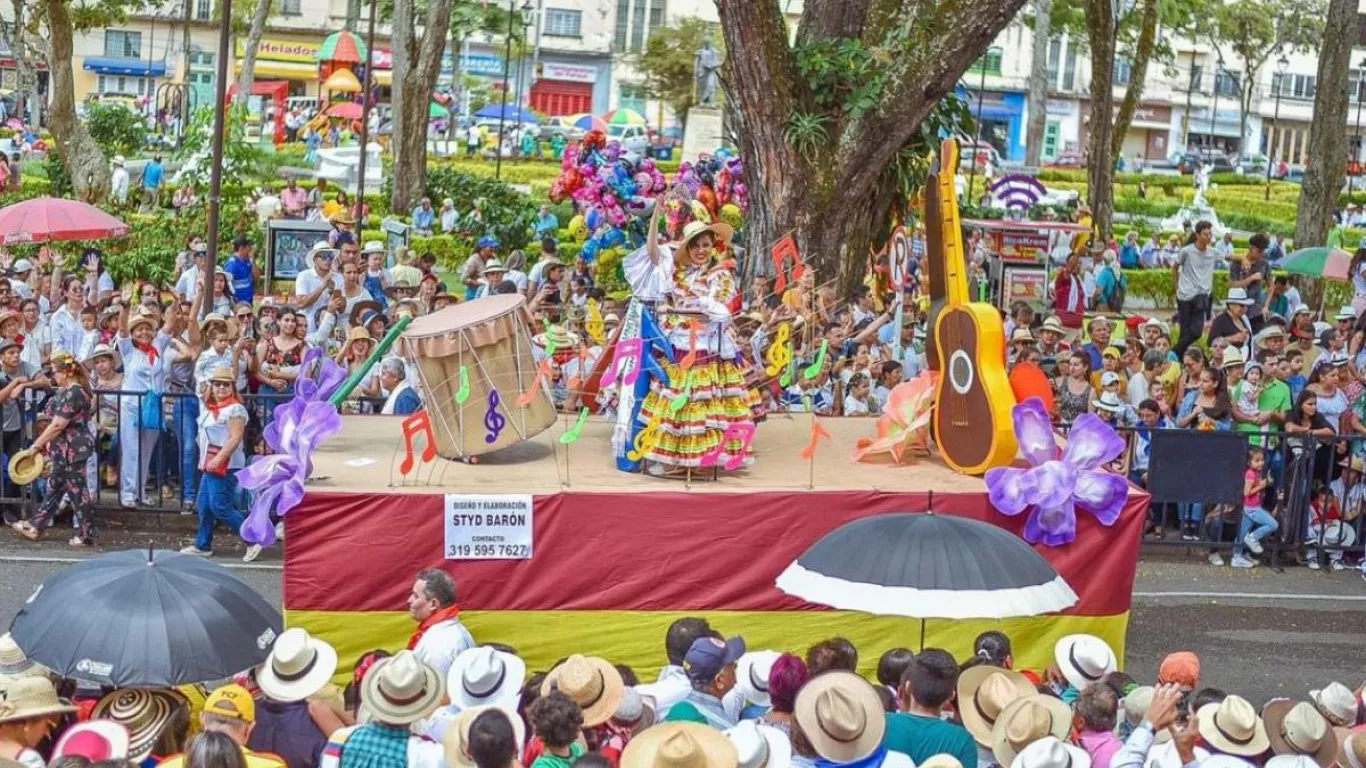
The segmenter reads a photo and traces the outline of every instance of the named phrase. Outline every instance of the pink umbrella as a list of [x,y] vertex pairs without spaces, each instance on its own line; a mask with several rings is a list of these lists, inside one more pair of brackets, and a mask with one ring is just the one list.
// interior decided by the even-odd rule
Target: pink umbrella
[[351,120],[356,120],[361,118],[363,109],[360,104],[353,102],[344,102],[335,104],[328,108],[326,112],[328,116]]
[[57,241],[92,240],[121,237],[129,233],[129,227],[121,221],[93,206],[79,201],[49,197],[40,197],[15,204],[0,210],[0,245]]

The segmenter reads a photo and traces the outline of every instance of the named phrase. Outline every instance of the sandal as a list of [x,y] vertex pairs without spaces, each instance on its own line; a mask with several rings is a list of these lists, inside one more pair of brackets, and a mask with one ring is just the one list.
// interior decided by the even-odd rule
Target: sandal
[[26,521],[20,521],[13,523],[10,526],[18,535],[31,541],[38,541],[41,535],[39,531]]
[[75,548],[88,548],[93,546],[94,544],[83,539],[79,536],[73,536],[68,542],[68,546]]

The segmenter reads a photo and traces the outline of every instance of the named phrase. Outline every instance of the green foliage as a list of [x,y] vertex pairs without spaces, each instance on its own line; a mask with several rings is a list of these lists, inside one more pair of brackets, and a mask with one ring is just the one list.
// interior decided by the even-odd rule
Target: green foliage
[[715,24],[695,18],[685,18],[676,23],[654,29],[649,37],[644,52],[635,58],[635,67],[645,77],[641,85],[650,97],[664,102],[681,121],[694,102],[695,80],[694,70],[696,53],[708,39],[715,45],[721,38]]
[[[1170,269],[1128,269],[1122,270],[1128,282],[1127,294],[1131,297],[1140,297],[1162,308],[1174,307],[1176,302]],[[1336,282],[1327,282],[1325,302],[1327,307],[1335,307],[1350,303],[1352,296],[1351,284]],[[1228,270],[1215,270],[1213,278],[1213,298],[1216,303],[1223,301],[1227,294],[1228,286]],[[1277,276],[1285,272],[1276,271]]]
[[[456,208],[462,215],[473,209],[476,199],[481,202],[485,225],[481,231],[469,231],[414,240],[414,248],[418,248],[418,240],[449,268],[457,267],[472,251],[474,243],[483,235],[493,235],[500,240],[504,252],[526,248],[529,242],[537,208],[532,199],[518,192],[505,183],[464,173],[449,165],[428,168],[427,196],[438,203],[445,198],[451,198]],[[391,194],[392,178],[385,180],[384,196]],[[405,217],[411,212],[402,212]]]
[[927,182],[932,154],[938,147],[940,137],[950,135],[972,135],[975,129],[969,104],[951,93],[939,101],[921,124],[916,134],[898,153],[885,172],[894,175],[900,193],[909,200]]
[[807,44],[794,49],[798,72],[804,78],[816,105],[829,113],[843,113],[855,118],[879,105],[884,91],[887,68],[879,63],[873,52],[857,38],[835,38]]
[[[245,105],[234,105],[225,112],[228,133],[224,136],[223,159],[224,180],[245,180],[265,177],[266,154],[258,145],[245,140],[246,112]],[[202,189],[209,187],[211,171],[211,142],[216,120],[212,106],[195,110],[175,157],[183,163],[192,163],[194,169],[184,177],[191,183]],[[223,190],[225,201],[244,203],[250,191],[246,184],[225,184]]]
[[50,186],[50,194],[57,197],[71,197],[74,190],[69,173],[56,145],[52,144],[49,149],[44,162],[46,173]]
[[789,113],[785,133],[785,139],[807,162],[814,162],[821,148],[827,146],[829,142],[826,126],[832,119],[826,115],[806,113],[795,109]]
[[87,129],[104,154],[111,157],[117,154],[133,155],[145,147],[147,131],[145,123],[141,116],[120,104],[109,103],[96,105],[89,110],[85,122]]

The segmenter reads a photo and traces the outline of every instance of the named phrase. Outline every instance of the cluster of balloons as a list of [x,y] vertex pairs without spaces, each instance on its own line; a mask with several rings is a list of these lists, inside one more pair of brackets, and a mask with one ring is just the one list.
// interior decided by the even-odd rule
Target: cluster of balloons
[[576,212],[567,229],[581,248],[580,256],[590,263],[606,253],[616,250],[623,254],[644,244],[648,223],[657,205],[674,185],[683,185],[692,199],[692,205],[669,205],[667,226],[671,233],[680,233],[683,225],[694,218],[709,222],[719,219],[738,229],[748,204],[741,159],[724,147],[713,155],[701,157],[696,163],[683,163],[671,185],[652,158],[632,159],[615,140],[609,142],[601,131],[590,131],[578,146],[568,146],[563,154],[561,172],[550,188],[550,200],[556,204],[572,199]]

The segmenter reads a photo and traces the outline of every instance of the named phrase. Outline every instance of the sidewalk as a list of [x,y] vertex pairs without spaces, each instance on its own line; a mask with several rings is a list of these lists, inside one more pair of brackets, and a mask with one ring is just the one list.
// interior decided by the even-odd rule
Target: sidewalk
[[[30,542],[11,531],[0,530],[0,558],[79,559],[95,553],[149,547],[177,551],[193,542],[198,523],[197,515],[174,512],[143,512],[128,510],[102,510],[97,513],[99,545],[92,549],[77,549],[66,544],[72,533],[70,515],[59,517],[58,523],[45,531],[40,542]],[[214,542],[215,560],[223,563],[240,562],[246,548],[238,536],[220,526],[216,532]],[[281,545],[264,550],[255,562],[279,567],[283,559]]]

